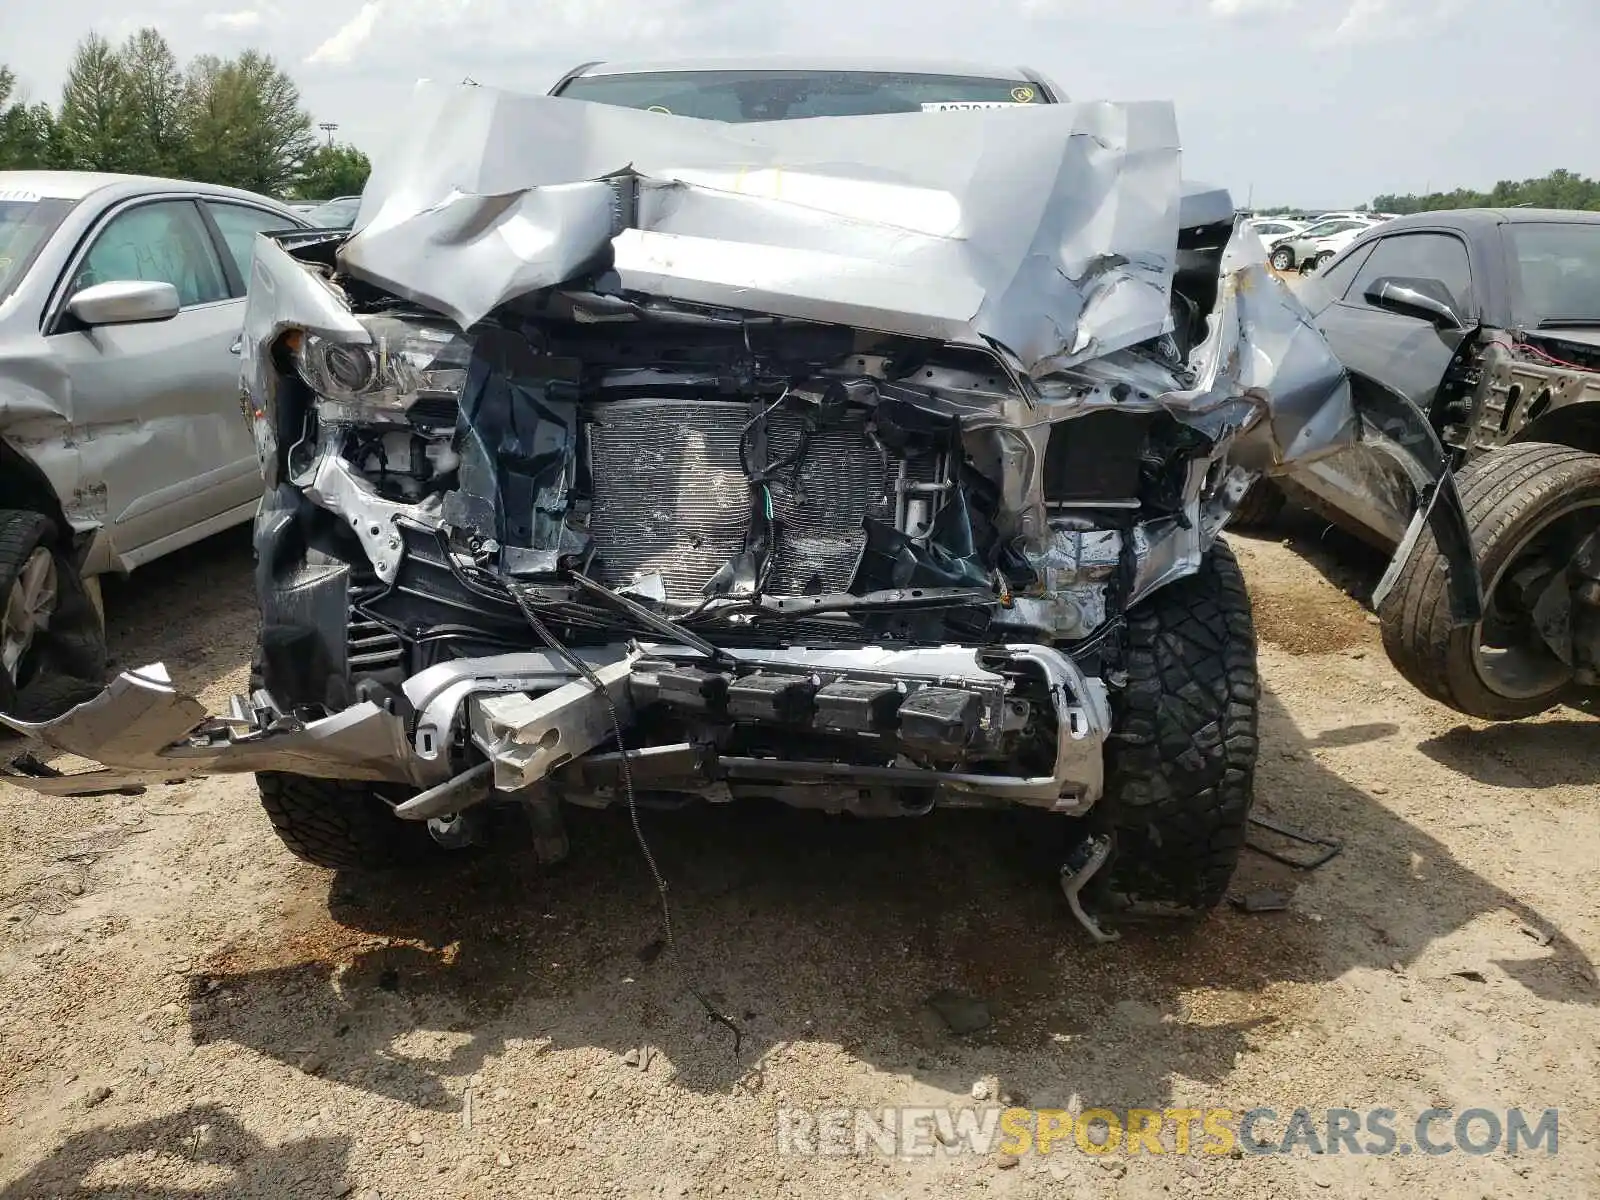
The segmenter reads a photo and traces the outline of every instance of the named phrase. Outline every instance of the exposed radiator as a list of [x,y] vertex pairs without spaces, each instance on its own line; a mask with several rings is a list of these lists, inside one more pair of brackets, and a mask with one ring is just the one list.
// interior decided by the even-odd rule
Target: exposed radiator
[[[629,399],[593,405],[589,432],[593,501],[590,529],[599,555],[601,580],[617,588],[659,571],[672,600],[696,601],[711,577],[742,549],[750,522],[751,488],[740,461],[740,435],[753,413],[745,402]],[[786,594],[844,591],[852,580],[865,538],[862,521],[870,513],[893,520],[893,496],[884,490],[900,467],[897,459],[886,460],[866,436],[866,413],[853,413],[811,437],[801,462],[777,472],[770,482],[774,514],[782,530],[770,590]],[[801,412],[779,410],[766,417],[767,462],[780,463],[799,446],[805,422]],[[930,478],[931,464],[921,463],[907,472],[916,479]]]
[[601,579],[617,588],[659,571],[669,597],[680,600],[698,598],[705,582],[742,548],[749,522],[750,488],[739,461],[739,436],[750,415],[746,405],[737,402],[634,399],[593,405],[589,436],[593,499],[590,528],[599,557]]

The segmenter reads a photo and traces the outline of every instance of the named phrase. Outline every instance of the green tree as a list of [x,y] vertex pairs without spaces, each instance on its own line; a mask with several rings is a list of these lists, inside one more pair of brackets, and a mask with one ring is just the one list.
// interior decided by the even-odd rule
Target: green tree
[[158,175],[179,176],[187,173],[190,162],[184,103],[184,77],[170,48],[157,30],[145,27],[129,37],[119,52],[125,81],[125,95],[134,129],[133,135],[135,143],[133,155],[141,172]]
[[77,47],[64,87],[57,125],[68,164],[79,169],[110,171],[137,170],[140,156],[135,122],[129,100],[128,82],[121,58],[104,38],[91,32]]
[[353,146],[346,144],[337,144],[330,146],[320,146],[311,151],[304,162],[296,189],[297,195],[311,199],[328,199],[336,196],[360,194],[365,186],[371,167],[368,157]]
[[192,62],[185,80],[184,111],[190,149],[190,175],[200,180],[230,184],[273,195],[283,194],[290,188],[315,144],[310,132],[310,115],[302,108],[297,87],[269,56],[247,50],[233,61],[203,55]]
[[43,103],[28,104],[18,91],[15,74],[8,68],[0,64],[0,169],[21,169],[57,166],[53,144],[54,114],[48,105]]
[[1475,207],[1509,207],[1524,206],[1540,208],[1600,210],[1600,181],[1592,180],[1564,169],[1557,169],[1547,176],[1519,181],[1501,180],[1487,193],[1464,188],[1424,195],[1382,195],[1375,198],[1373,208],[1379,211],[1406,213]]
[[188,174],[193,178],[209,182],[229,181],[231,165],[226,160],[232,149],[232,127],[237,115],[233,97],[225,86],[224,61],[214,55],[200,55],[190,61],[185,72],[183,102],[183,121],[188,137]]

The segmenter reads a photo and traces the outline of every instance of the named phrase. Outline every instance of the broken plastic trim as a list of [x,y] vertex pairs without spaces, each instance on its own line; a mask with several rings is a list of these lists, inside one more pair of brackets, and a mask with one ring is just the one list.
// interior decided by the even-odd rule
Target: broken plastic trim
[[[38,780],[52,794],[86,794],[204,774],[282,771],[318,777],[392,782],[430,789],[453,778],[447,749],[463,719],[490,762],[501,790],[526,790],[564,763],[582,757],[609,738],[610,719],[601,698],[554,652],[529,652],[444,663],[406,679],[403,690],[416,716],[413,730],[401,716],[366,700],[329,717],[304,722],[239,700],[230,719],[209,719],[198,701],[178,693],[161,665],[121,674],[97,697],[48,722],[25,722],[0,715],[1,723],[52,748],[103,762],[105,769]],[[749,778],[805,778],[882,783],[888,771],[896,780],[953,793],[1080,813],[1097,801],[1103,789],[1103,744],[1112,722],[1104,685],[1086,677],[1069,656],[1047,646],[1015,645],[982,652],[1037,666],[1046,683],[1058,735],[1052,772],[1038,777],[761,759],[729,759],[730,773]],[[972,648],[952,647],[894,650],[871,647],[840,650],[729,649],[728,654],[743,668],[771,667],[899,678],[934,685],[970,680],[1001,681]],[[606,646],[574,651],[609,686],[624,689],[639,658],[704,663],[694,650],[678,645]]]
[[1447,592],[1452,622],[1458,626],[1475,624],[1483,619],[1484,603],[1481,580],[1466,516],[1444,448],[1424,414],[1405,397],[1370,380],[1361,379],[1354,391],[1358,412],[1402,453],[1394,456],[1418,488],[1419,502],[1406,533],[1372,595],[1373,609],[1379,610],[1418,544],[1423,527],[1431,529],[1448,567]]

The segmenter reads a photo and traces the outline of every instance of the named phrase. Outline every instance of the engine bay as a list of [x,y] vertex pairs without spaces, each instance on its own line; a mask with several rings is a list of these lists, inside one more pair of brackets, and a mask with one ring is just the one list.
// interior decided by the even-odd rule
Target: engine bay
[[[465,330],[338,272],[331,239],[309,237],[295,252],[302,268],[342,294],[371,340],[364,344],[292,330],[276,343],[274,425],[295,513],[275,534],[283,579],[267,597],[266,669],[295,702],[337,706],[318,678],[394,682],[440,661],[539,645],[523,610],[531,605],[566,644],[585,645],[659,632],[663,618],[716,644],[923,645],[1042,640],[1069,646],[1090,641],[1130,600],[1159,531],[1194,531],[1200,497],[1222,478],[1213,440],[1154,404],[1154,392],[1187,382],[1177,345],[1203,332],[1205,311],[1175,292],[1178,332],[1136,348],[1135,384],[1084,376],[1047,404],[1031,400],[995,356],[917,339],[711,308],[641,306],[597,291],[552,291]],[[343,647],[324,635],[337,610],[350,631]],[[1068,403],[1085,408],[1073,421],[1059,418]]]

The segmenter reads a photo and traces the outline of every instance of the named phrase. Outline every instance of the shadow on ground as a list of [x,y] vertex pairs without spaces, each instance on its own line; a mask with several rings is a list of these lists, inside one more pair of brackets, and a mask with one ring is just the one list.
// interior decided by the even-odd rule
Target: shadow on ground
[[[323,929],[222,957],[194,985],[189,1013],[196,1042],[230,1040],[295,1065],[312,1053],[325,1076],[375,1094],[441,1110],[459,1105],[449,1086],[514,1041],[622,1053],[646,1043],[665,1053],[681,1086],[704,1092],[761,1084],[761,1067],[793,1040],[829,1043],[882,1069],[959,1091],[1000,1063],[1033,1104],[1060,1103],[1090,1079],[1097,1104],[1161,1107],[1174,1077],[1222,1081],[1243,1049],[1291,1027],[1308,1000],[1301,986],[1330,982],[1352,969],[1414,962],[1430,944],[1499,909],[1544,930],[1553,924],[1452,858],[1444,846],[1319,765],[1280,704],[1267,696],[1258,806],[1309,830],[1345,838],[1336,908],[1314,923],[1303,911],[1253,916],[1224,907],[1199,927],[1129,927],[1119,944],[1095,948],[1072,922],[1054,881],[1061,818],[950,812],[919,820],[870,822],[746,806],[644,814],[645,831],[669,881],[679,955],[661,954],[658,899],[624,813],[571,812],[572,858],[557,872],[540,872],[530,856],[506,849],[415,879],[334,878]],[[1537,957],[1498,964],[1525,989],[1547,1000],[1595,1003],[1586,960],[1561,936]],[[991,1029],[957,1040],[923,1003],[942,988],[983,998],[995,1019]],[[1295,888],[1295,874],[1247,850],[1236,888]],[[691,983],[742,1030],[741,1054],[688,990]],[[436,1032],[433,1050],[396,1051],[418,1029]],[[1355,726],[1348,741],[1374,736],[1372,726]]]
[[249,525],[242,525],[181,549],[125,576],[107,576],[102,583],[111,670],[132,669],[163,660],[179,686],[198,693],[250,658],[257,627],[257,608],[253,577],[253,554]]
[[[1511,722],[1477,730],[1466,724],[1418,744],[1423,754],[1472,780],[1496,786],[1531,789],[1600,783],[1600,743],[1592,717],[1600,714],[1600,700],[1587,695],[1558,712],[1573,714],[1537,721]],[[1388,563],[1387,555],[1305,509],[1290,505],[1268,529],[1235,536],[1253,540],[1280,541],[1315,569],[1329,583],[1370,610],[1372,593]],[[1322,736],[1317,746],[1351,745],[1363,739],[1354,727]],[[1378,738],[1394,732],[1393,726],[1375,726]]]
[[1387,565],[1387,555],[1318,515],[1291,502],[1267,528],[1243,532],[1229,530],[1228,537],[1260,541],[1276,541],[1286,546],[1310,565],[1330,584],[1370,609],[1371,594]]
[[[97,1127],[73,1135],[35,1168],[0,1191],[0,1200],[71,1200],[125,1195],[147,1200],[197,1200],[201,1197],[339,1196],[350,1144],[344,1137],[310,1137],[271,1147],[261,1142],[224,1108],[198,1104],[171,1115],[128,1126]],[[207,1184],[162,1187],[160,1159],[170,1159],[175,1174],[192,1180],[198,1168],[213,1179]],[[127,1160],[128,1171],[119,1170],[120,1160]]]
[[1600,784],[1600,730],[1591,716],[1576,716],[1529,723],[1510,723],[1478,730],[1463,725],[1420,743],[1418,748],[1431,759],[1475,781],[1504,788],[1539,789],[1566,785],[1589,786]]
[[[1358,969],[1408,965],[1482,915],[1500,912],[1555,935],[1549,947],[1518,946],[1501,961],[1475,964],[1544,1001],[1595,1004],[1591,966],[1551,921],[1453,859],[1445,846],[1318,763],[1309,751],[1391,737],[1391,725],[1358,721],[1308,738],[1271,693],[1264,698],[1258,810],[1345,842],[1316,921],[1303,909],[1251,916],[1225,906],[1197,928],[1127,926],[1122,943],[1095,948],[1073,923],[1053,882],[1063,831],[1059,818],[951,812],[920,820],[865,822],[749,806],[643,814],[645,831],[669,881],[678,953],[662,953],[659,901],[625,813],[569,812],[574,855],[560,870],[543,871],[519,845],[450,860],[426,874],[386,880],[339,873],[305,928],[278,929],[218,957],[191,979],[187,1017],[196,1043],[230,1042],[367,1095],[445,1112],[459,1108],[459,1080],[509,1049],[660,1051],[679,1086],[705,1094],[765,1086],[793,1042],[818,1043],[914,1080],[963,1093],[975,1078],[1001,1071],[1014,1098],[1037,1106],[1064,1105],[1075,1091],[1109,1107],[1164,1107],[1177,1076],[1204,1083],[1225,1082],[1240,1052],[1290,1033],[1314,999],[1309,990]],[[349,1146],[340,1139],[308,1139],[268,1148],[222,1110],[197,1105],[166,1119],[75,1134],[0,1198],[117,1194],[120,1160],[153,1152],[184,1168],[185,1188],[165,1190],[146,1157],[124,1191],[172,1200],[207,1195],[337,1194]],[[180,649],[211,630],[248,641],[253,625],[231,609],[251,610],[248,540],[241,534],[222,537],[126,585],[138,595],[107,589],[113,646]],[[1472,764],[1495,760],[1525,779],[1570,766],[1587,730],[1555,723],[1472,734]],[[983,999],[994,1020],[989,1029],[956,1039],[928,1009],[927,997],[946,988]],[[1235,891],[1294,890],[1303,876],[1247,851]],[[1449,766],[1468,743],[1453,733],[1423,747]],[[742,1044],[706,1014],[694,990],[739,1027]],[[214,1183],[193,1184],[193,1163],[214,1167]]]

